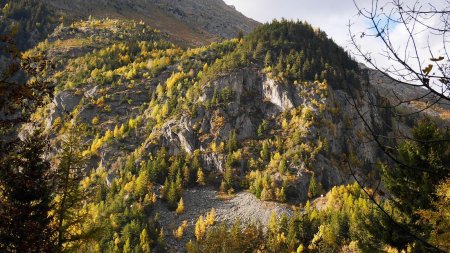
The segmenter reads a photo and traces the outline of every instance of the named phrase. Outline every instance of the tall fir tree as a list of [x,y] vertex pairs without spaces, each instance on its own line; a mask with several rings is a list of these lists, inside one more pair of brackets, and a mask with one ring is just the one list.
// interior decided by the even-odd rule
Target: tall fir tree
[[89,231],[82,231],[80,226],[85,219],[85,216],[82,211],[83,206],[83,202],[87,200],[88,196],[88,192],[81,190],[80,183],[84,177],[86,172],[86,160],[82,153],[84,149],[82,143],[82,131],[70,126],[62,140],[60,150],[56,157],[56,166],[57,168],[55,181],[56,187],[55,196],[53,201],[54,211],[54,221],[53,221],[55,232],[55,252],[63,252],[68,250],[68,247],[73,246],[78,242],[85,238]]
[[439,128],[432,120],[425,118],[417,123],[412,132],[413,138],[399,144],[397,157],[398,163],[394,166],[390,166],[384,165],[382,177],[384,185],[391,195],[390,202],[386,205],[386,209],[390,209],[395,215],[393,217],[397,222],[408,229],[411,233],[405,233],[404,229],[392,225],[390,218],[386,217],[384,231],[390,231],[390,235],[386,236],[388,242],[398,248],[405,248],[409,245],[415,244],[416,248],[425,247],[420,250],[429,251],[429,245],[423,245],[414,234],[419,234],[426,239],[431,228],[428,224],[420,223],[420,218],[419,211],[434,210],[433,201],[437,201],[436,188],[442,180],[448,179],[450,175],[450,142],[441,140],[448,140],[450,136],[450,130]]
[[450,138],[450,131],[438,128],[436,124],[429,119],[423,119],[413,128],[413,140],[402,142],[398,148],[398,157],[400,162],[397,166],[391,167],[385,166],[383,172],[383,181],[388,189],[394,196],[394,203],[397,208],[410,218],[417,218],[416,210],[421,209],[430,209],[432,200],[436,199],[435,192],[435,187],[444,179],[450,175],[450,143],[447,141],[438,141]]
[[11,151],[6,153],[0,159],[0,252],[52,252],[50,223],[51,221],[49,216],[51,197],[51,185],[50,164],[45,158],[45,154],[48,148],[47,142],[38,130],[23,141],[19,141],[16,145],[9,147]]

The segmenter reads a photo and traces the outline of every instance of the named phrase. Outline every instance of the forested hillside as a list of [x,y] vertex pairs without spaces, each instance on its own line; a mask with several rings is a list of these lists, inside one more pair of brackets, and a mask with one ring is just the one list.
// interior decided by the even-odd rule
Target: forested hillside
[[[41,251],[72,252],[395,252],[427,252],[449,248],[448,218],[450,145],[432,140],[449,138],[448,121],[445,115],[425,112],[410,122],[401,122],[401,126],[389,125],[393,112],[386,107],[370,107],[373,101],[388,104],[390,99],[371,81],[372,71],[363,68],[323,32],[307,23],[282,20],[259,26],[247,36],[220,40],[200,47],[185,48],[168,34],[149,25],[149,20],[138,21],[92,17],[68,24],[55,20],[55,30],[33,48],[21,54],[22,58],[43,57],[53,64],[40,74],[55,90],[32,115],[29,123],[21,126],[21,139],[37,138],[33,133],[42,131],[50,144],[45,156],[37,154],[29,158],[26,146],[17,155],[11,154],[2,158],[1,165],[14,175],[22,173],[13,165],[37,162],[50,168],[40,181],[26,181],[27,185],[39,185],[48,197],[40,202],[49,212],[41,224],[48,224],[46,233],[39,236]],[[38,11],[23,5],[4,5],[2,18],[17,20],[25,16],[29,25],[17,28],[17,39],[30,41],[30,30],[50,29],[46,20],[51,16],[44,5],[38,5]],[[380,135],[390,135],[393,127],[401,127],[423,142],[402,141],[397,144],[401,165],[390,162],[375,143],[367,141],[366,126],[379,130]],[[0,230],[0,250],[19,253],[18,243],[8,230]],[[13,211],[16,192],[3,191],[9,180],[0,182],[0,196]],[[0,211],[4,216],[0,223],[22,222],[13,212]],[[207,194],[215,196],[205,213],[203,199],[190,203],[194,197],[204,198]],[[360,116],[356,108],[365,109],[368,113]],[[234,37],[227,29],[218,34]],[[424,171],[418,172],[411,168],[419,164]],[[239,211],[243,217],[230,214]]]

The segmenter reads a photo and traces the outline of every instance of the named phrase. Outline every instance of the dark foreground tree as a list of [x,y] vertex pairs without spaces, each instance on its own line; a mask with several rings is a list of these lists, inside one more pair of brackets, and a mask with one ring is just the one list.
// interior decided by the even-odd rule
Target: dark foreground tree
[[[425,119],[420,121],[412,131],[414,140],[422,140],[422,142],[410,140],[402,142],[398,146],[398,152],[397,156],[400,163],[393,166],[383,165],[383,170],[382,174],[383,182],[386,188],[391,195],[385,205],[385,209],[391,210],[394,219],[404,228],[408,229],[408,233],[399,228],[394,224],[390,224],[384,217],[385,225],[383,231],[390,231],[390,234],[386,238],[389,243],[399,248],[405,248],[409,245],[414,245],[414,249],[427,252],[445,250],[432,242],[428,243],[420,241],[419,238],[430,238],[430,232],[434,230],[437,225],[423,219],[420,212],[435,212],[438,199],[437,186],[447,178],[450,172],[450,142],[434,141],[450,137],[450,132],[445,129],[440,129],[430,119]],[[450,221],[449,216],[449,210],[446,211],[442,210],[443,219],[442,222],[447,223]],[[415,167],[423,168],[423,171],[417,171]]]
[[13,41],[14,31],[7,34],[0,34],[0,55],[5,59],[0,66],[0,190],[0,252],[52,252],[51,241],[51,230],[49,224],[51,220],[49,216],[51,193],[50,165],[46,158],[48,146],[45,136],[41,134],[38,126],[34,126],[35,130],[31,131],[22,141],[18,137],[18,130],[22,124],[29,122],[29,117],[37,107],[42,105],[52,97],[53,89],[42,77],[41,73],[49,68],[49,62],[42,56],[30,57],[22,54]]
[[[398,209],[414,222],[417,221],[417,210],[422,209],[428,209],[432,208],[432,201],[436,199],[435,192],[435,188],[450,172],[450,142],[436,141],[446,138],[450,138],[450,131],[438,128],[435,123],[429,119],[425,119],[420,121],[412,131],[415,141],[408,140],[401,143],[398,147],[398,157],[402,163],[395,166],[385,166],[383,172],[383,181],[387,189],[391,192],[395,193],[394,202]],[[414,170],[415,165],[425,170],[419,171]]]
[[51,219],[48,214],[50,210],[51,192],[50,164],[44,157],[47,150],[47,144],[45,140],[39,132],[35,132],[23,141],[21,141],[10,147],[11,151],[0,158],[0,252],[51,252],[51,236],[50,223]]
[[[427,1],[373,0],[369,3],[354,1],[359,17],[368,25],[367,29],[356,31],[353,23],[348,26],[354,54],[365,60],[365,64],[377,71],[368,70],[375,76],[383,77],[382,81],[390,84],[386,91],[390,101],[366,101],[369,105],[387,113],[389,120],[382,121],[380,126],[375,127],[367,122],[368,111],[357,107],[358,99],[354,97],[350,99],[359,117],[366,126],[368,140],[376,143],[386,156],[382,173],[383,184],[377,183],[374,188],[384,186],[388,193],[383,202],[376,203],[375,195],[378,191],[372,193],[366,192],[368,196],[375,204],[383,215],[380,219],[385,243],[403,249],[409,247],[418,252],[445,252],[446,250],[430,235],[430,231],[436,231],[437,225],[420,217],[420,213],[435,213],[438,199],[436,187],[450,177],[449,158],[449,144],[450,140],[445,115],[438,115],[440,110],[446,112],[450,107],[450,60],[448,49],[450,26],[450,1]],[[351,172],[361,186],[370,184],[369,180]],[[437,112],[432,120],[421,121],[422,116],[433,110]],[[405,125],[411,126],[412,122],[419,122],[413,131],[405,131]],[[380,48],[369,48],[365,46],[369,40],[378,44]],[[444,219],[443,223],[448,223],[448,212],[442,214]]]

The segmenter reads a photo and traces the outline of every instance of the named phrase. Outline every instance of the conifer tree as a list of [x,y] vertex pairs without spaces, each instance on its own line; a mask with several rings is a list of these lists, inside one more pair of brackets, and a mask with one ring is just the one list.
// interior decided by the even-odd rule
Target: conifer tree
[[228,187],[224,180],[222,180],[220,186],[220,190],[223,194],[224,193],[228,190]]
[[183,180],[181,175],[181,171],[182,170],[178,169],[178,172],[177,172],[175,184],[176,188],[178,194],[181,195],[183,188]]
[[[88,197],[87,192],[83,191],[80,186],[80,181],[84,178],[86,162],[82,154],[83,150],[83,145],[81,145],[81,140],[82,134],[80,130],[70,127],[67,133],[63,138],[59,154],[57,155],[58,169],[56,175],[56,195],[54,199],[54,219],[56,238],[55,252],[62,252],[65,248],[65,243],[69,241],[72,246],[78,240],[84,237],[77,233],[77,228],[83,221],[85,217],[80,212],[83,207],[83,202]],[[83,231],[85,234],[89,231]]]
[[267,52],[265,56],[264,63],[266,67],[270,66],[272,63],[272,55],[270,50],[268,51]]
[[312,174],[309,184],[308,192],[308,196],[309,198],[313,198],[317,196],[318,191],[318,187],[315,176],[316,175]]
[[264,187],[261,193],[261,200],[273,200],[273,194],[272,189],[268,187]]
[[215,89],[213,95],[211,102],[212,105],[215,106],[217,105],[219,101],[218,97],[219,97],[217,89]]
[[270,233],[271,234],[276,234],[278,233],[278,229],[277,216],[275,212],[272,212],[269,219],[268,224],[268,230]]
[[198,241],[202,240],[206,231],[206,225],[204,221],[202,214],[198,219],[195,226],[195,234],[196,238]]
[[163,229],[161,229],[158,236],[157,241],[156,253],[157,252],[164,252],[165,250],[165,246],[166,244],[165,239],[165,235]]
[[170,184],[169,190],[167,194],[167,201],[168,205],[171,210],[175,209],[177,206],[178,199],[178,195],[175,183],[172,181]]
[[[450,131],[438,128],[430,119],[423,119],[413,128],[413,139],[419,141],[406,141],[400,144],[398,148],[399,158],[402,163],[393,168],[385,166],[383,172],[383,181],[390,192],[395,196],[394,201],[396,207],[407,216],[418,218],[415,212],[419,209],[431,209],[431,200],[435,199],[435,188],[444,177],[450,175],[450,142],[442,141],[432,142],[435,140],[448,139],[450,136]],[[416,167],[423,169],[423,171],[416,171]],[[433,174],[426,172],[428,171],[434,172]]]
[[257,60],[260,60],[261,59],[263,55],[261,54],[265,53],[263,51],[264,47],[262,43],[263,42],[258,42],[255,49],[253,53],[253,58]]
[[419,210],[418,213],[421,217],[422,222],[425,224],[432,224],[432,230],[430,233],[430,241],[445,251],[450,252],[450,210],[450,178],[448,178],[436,187],[436,194],[437,198],[432,204],[434,208],[425,210]]
[[162,191],[161,195],[162,194],[163,199],[167,199],[168,194],[170,187],[170,185],[168,177],[166,177],[166,178],[163,185]]
[[179,215],[183,213],[184,211],[184,205],[183,198],[180,198],[180,202],[179,200],[177,208],[176,211],[176,213]]
[[146,170],[142,170],[139,174],[138,178],[136,180],[136,187],[135,189],[136,195],[140,196],[144,196],[148,191],[151,186],[150,178],[147,171]]
[[285,173],[287,168],[286,159],[284,158],[282,158],[279,164],[279,169],[278,167],[279,172],[283,174],[284,173]]
[[260,154],[262,159],[265,161],[268,161],[270,158],[270,156],[268,144],[265,140],[262,145],[262,149]]
[[[442,180],[447,178],[450,173],[450,142],[446,141],[435,141],[449,139],[450,133],[448,129],[439,129],[436,124],[429,119],[422,119],[412,130],[412,139],[400,143],[397,149],[399,163],[394,166],[383,166],[383,172],[382,176],[383,182],[386,188],[392,195],[390,202],[394,209],[402,215],[400,220],[401,224],[417,234],[428,234],[430,227],[431,226],[419,223],[420,218],[419,211],[432,210],[436,208],[432,203],[437,199],[436,192],[436,188]],[[392,231],[392,233],[397,238],[393,242],[397,248],[403,248],[410,244],[415,243],[422,245],[411,233],[405,233],[396,226],[392,226],[388,218],[384,216],[387,221],[382,229]],[[426,252],[431,249],[425,249]]]
[[277,188],[276,193],[276,199],[281,202],[285,202],[286,201],[286,197],[284,187],[280,188]]
[[131,245],[129,237],[126,241],[126,242],[123,248],[123,253],[130,253],[132,252]]
[[47,144],[44,138],[38,130],[23,141],[19,142],[13,146],[9,146],[10,151],[0,158],[0,252],[47,252],[52,250],[51,239],[50,219],[48,215],[51,207],[51,184],[50,163],[44,159],[44,153],[47,149]]
[[120,130],[117,124],[114,129],[113,134],[114,138],[119,138],[120,136]]
[[191,171],[189,167],[190,166],[184,165],[183,170],[183,182],[185,186],[187,186],[191,184]]
[[226,185],[226,190],[233,188],[234,182],[233,178],[234,170],[231,166],[232,165],[227,165],[225,169],[224,177],[224,181]]
[[209,213],[207,213],[205,221],[206,225],[210,226],[214,225],[215,221],[215,210],[213,207]]
[[226,146],[228,154],[230,154],[238,149],[238,143],[236,133],[233,129],[233,131],[230,131],[228,140],[226,144]]
[[278,58],[278,61],[276,67],[277,74],[283,74],[284,70],[284,56],[282,52],[281,52]]
[[187,221],[185,220],[181,226],[180,226],[175,230],[173,232],[174,237],[179,240],[180,239],[182,238],[184,231],[187,226]]
[[143,253],[150,253],[150,239],[147,230],[144,228],[141,233],[140,236],[140,247]]
[[196,182],[201,186],[203,186],[207,183],[205,183],[205,179],[204,174],[201,168],[199,168],[197,174],[197,178]]

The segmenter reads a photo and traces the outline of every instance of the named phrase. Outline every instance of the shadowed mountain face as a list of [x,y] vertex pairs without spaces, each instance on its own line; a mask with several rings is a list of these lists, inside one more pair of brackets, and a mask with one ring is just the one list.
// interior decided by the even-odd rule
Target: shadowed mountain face
[[173,40],[189,46],[194,46],[207,44],[221,37],[228,38],[235,37],[241,32],[246,34],[253,30],[259,23],[244,16],[232,7],[227,5],[221,0],[189,0],[185,1],[173,0],[104,0],[95,1],[81,0],[44,0],[52,10],[56,11],[58,15],[65,16],[70,19],[86,18],[90,16],[95,17],[106,17],[124,19],[132,19],[138,21],[143,21],[147,24],[169,34]]

